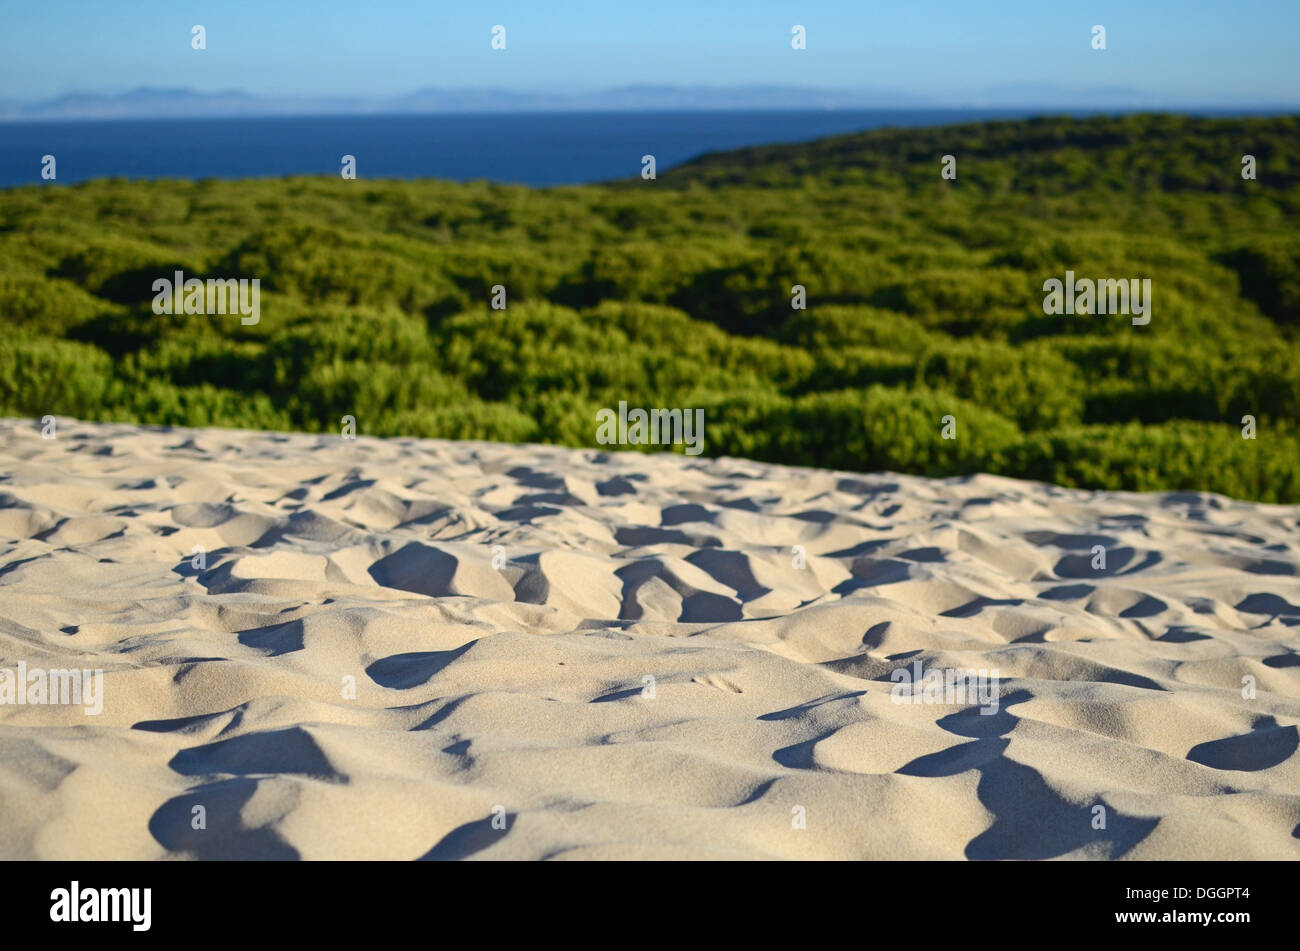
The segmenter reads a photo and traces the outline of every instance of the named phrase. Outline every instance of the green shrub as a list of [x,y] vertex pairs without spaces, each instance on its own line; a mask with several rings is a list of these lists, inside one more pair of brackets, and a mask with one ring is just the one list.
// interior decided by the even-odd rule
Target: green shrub
[[[984,471],[1107,488],[1212,489],[1244,497],[1296,502],[1300,411],[1300,121],[1291,116],[1239,119],[1128,115],[965,124],[936,129],[890,128],[812,142],[709,155],[662,172],[659,180],[548,189],[437,181],[345,181],[329,176],[247,181],[94,181],[71,187],[25,186],[0,193],[0,413],[336,432],[342,415],[356,416],[360,433],[595,445],[595,411],[606,406],[705,410],[705,451],[794,464],[943,475]],[[152,314],[152,282],[179,269],[188,276],[261,279],[261,320]],[[1070,271],[1091,279],[1151,279],[1151,324],[1135,327],[1127,317],[1045,316],[1042,282]],[[1260,179],[1244,183],[1231,160],[1247,143],[1260,162]],[[958,180],[939,180],[936,160],[960,142]],[[1242,417],[1255,417],[1259,439],[1240,439]],[[942,417],[955,417],[957,439],[941,438]],[[488,307],[496,286],[506,289],[506,310]],[[806,308],[793,307],[793,285],[803,285]]]
[[1080,422],[1084,406],[1084,381],[1075,366],[1046,345],[1015,347],[992,341],[961,340],[932,347],[922,354],[917,364],[916,381],[918,385],[951,392],[1014,421],[1026,432]]
[[1007,456],[1008,473],[1066,486],[1143,491],[1208,491],[1269,502],[1290,501],[1300,497],[1300,440],[1289,434],[1262,432],[1253,440],[1243,439],[1239,427],[1197,423],[1169,423],[1158,426],[1087,426],[1030,435]]
[[0,349],[0,412],[10,415],[37,417],[47,415],[93,418],[100,414],[107,399],[111,397],[111,361],[107,355],[91,346],[74,342],[44,338],[32,338],[10,334]]

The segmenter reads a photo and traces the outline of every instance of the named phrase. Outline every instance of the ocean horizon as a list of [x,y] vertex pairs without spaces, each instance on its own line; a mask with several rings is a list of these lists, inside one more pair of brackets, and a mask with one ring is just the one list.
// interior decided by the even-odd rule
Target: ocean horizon
[[872,110],[489,113],[469,114],[49,120],[0,123],[0,188],[42,183],[42,156],[55,155],[58,184],[71,184],[99,178],[156,179],[230,179],[339,174],[343,155],[356,156],[357,178],[479,180],[535,186],[573,185],[639,176],[643,154],[654,154],[658,173],[708,152],[768,144],[799,142],[887,126],[926,126],[1048,114],[1024,109],[876,109]]

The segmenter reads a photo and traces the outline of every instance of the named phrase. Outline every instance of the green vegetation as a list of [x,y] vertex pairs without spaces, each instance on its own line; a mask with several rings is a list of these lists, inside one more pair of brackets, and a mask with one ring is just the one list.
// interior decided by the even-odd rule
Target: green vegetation
[[[107,181],[0,191],[0,414],[337,432],[342,414],[355,415],[360,433],[595,445],[595,411],[603,406],[705,407],[706,452],[813,466],[944,475],[986,471],[1096,488],[1210,490],[1268,502],[1300,499],[1300,118],[1205,120],[1163,115],[1073,120],[1059,118],[932,129],[889,129],[809,143],[710,155],[646,181],[541,190],[488,184],[297,178],[235,182]],[[189,276],[261,278],[261,323],[244,327],[237,316],[154,316],[152,282],[180,268]],[[1150,278],[1153,291],[1151,324],[1134,327],[1126,316],[1044,316],[1042,283],[1069,270],[1088,278]],[[940,156],[957,156],[957,181],[940,181]],[[1257,156],[1259,180],[1241,180],[1241,155]],[[508,289],[507,311],[487,306],[495,284]],[[791,310],[793,284],[807,288],[807,310]],[[957,440],[939,437],[944,415],[957,418]],[[1241,417],[1255,416],[1259,438],[1243,440]]]

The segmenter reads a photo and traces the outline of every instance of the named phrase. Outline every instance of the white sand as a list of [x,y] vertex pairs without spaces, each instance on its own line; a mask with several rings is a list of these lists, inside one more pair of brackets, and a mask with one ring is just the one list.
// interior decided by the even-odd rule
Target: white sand
[[[0,856],[7,858],[295,857],[660,858],[1300,858],[1300,508],[1246,504],[1211,495],[1088,493],[988,476],[948,480],[793,469],[750,462],[502,445],[89,425],[63,419],[53,441],[26,421],[0,421],[0,667],[103,669],[104,712],[94,717],[75,705],[0,704]],[[894,703],[890,671],[923,667],[999,670],[998,712],[982,717],[974,706]],[[206,568],[190,567],[195,545],[206,549]],[[1106,569],[1093,570],[1094,545],[1106,549]]]

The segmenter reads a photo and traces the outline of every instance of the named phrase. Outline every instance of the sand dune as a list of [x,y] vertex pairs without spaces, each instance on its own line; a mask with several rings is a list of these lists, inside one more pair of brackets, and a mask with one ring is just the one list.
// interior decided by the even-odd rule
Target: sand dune
[[[943,480],[794,469],[757,463],[524,446],[79,424],[65,419],[51,441],[28,421],[0,421],[0,670],[102,670],[102,713],[74,703],[0,703],[0,854],[7,858],[1277,858],[1300,858],[1300,508],[1247,504],[1212,495],[1089,493],[988,476]],[[972,703],[897,703],[893,671],[997,671],[994,712]]]

